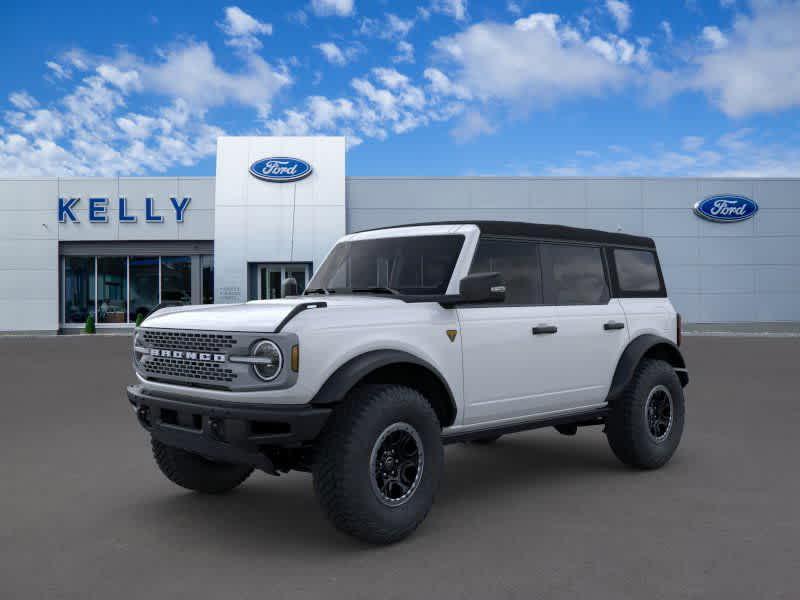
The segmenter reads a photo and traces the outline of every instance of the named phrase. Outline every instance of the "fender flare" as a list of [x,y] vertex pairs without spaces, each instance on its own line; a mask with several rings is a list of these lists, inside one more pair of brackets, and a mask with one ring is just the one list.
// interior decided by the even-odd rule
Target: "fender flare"
[[687,386],[689,380],[685,361],[677,345],[669,339],[652,334],[644,334],[633,339],[624,350],[619,360],[613,377],[608,396],[609,404],[620,395],[631,380],[637,367],[643,358],[650,356],[666,361],[674,367],[683,387]]
[[371,373],[381,368],[393,365],[409,364],[424,368],[434,377],[446,392],[446,398],[442,399],[446,402],[448,414],[453,416],[448,421],[453,421],[457,413],[457,408],[452,391],[447,381],[435,367],[426,361],[410,353],[398,350],[383,349],[366,352],[351,359],[339,367],[323,384],[311,401],[311,405],[322,406],[327,406],[341,402],[352,388]]

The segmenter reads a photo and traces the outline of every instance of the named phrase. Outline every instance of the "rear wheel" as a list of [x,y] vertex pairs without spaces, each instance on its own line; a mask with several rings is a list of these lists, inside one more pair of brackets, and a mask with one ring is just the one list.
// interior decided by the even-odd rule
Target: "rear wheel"
[[206,493],[223,493],[231,490],[245,481],[254,469],[248,466],[216,462],[178,448],[168,446],[155,439],[151,439],[153,454],[157,464],[164,475],[172,482],[182,487],[195,491]]
[[345,401],[336,407],[317,444],[313,469],[315,491],[325,513],[338,529],[365,541],[383,544],[395,542],[411,534],[429,512],[439,485],[443,464],[443,451],[439,421],[427,400],[416,390],[401,385],[364,385],[353,390]]
[[624,463],[637,468],[648,469],[659,468],[669,461],[676,449],[682,436],[685,412],[683,389],[673,367],[664,361],[646,359],[641,362],[628,386],[612,405],[607,421],[606,433],[610,446],[617,457]]

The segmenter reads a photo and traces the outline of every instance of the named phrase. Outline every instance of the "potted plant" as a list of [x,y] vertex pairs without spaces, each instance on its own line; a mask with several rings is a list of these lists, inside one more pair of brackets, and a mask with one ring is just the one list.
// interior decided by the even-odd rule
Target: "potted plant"
[[93,315],[89,315],[86,320],[84,332],[88,334],[94,334],[96,331],[94,316]]

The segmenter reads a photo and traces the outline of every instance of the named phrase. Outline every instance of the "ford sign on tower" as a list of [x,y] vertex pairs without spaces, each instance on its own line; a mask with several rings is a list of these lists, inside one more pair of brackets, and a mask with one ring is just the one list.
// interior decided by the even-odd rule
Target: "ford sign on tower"
[[312,168],[310,164],[300,159],[288,157],[269,157],[254,162],[250,167],[250,173],[257,178],[267,181],[280,183],[285,182],[294,182],[308,177],[312,173]]

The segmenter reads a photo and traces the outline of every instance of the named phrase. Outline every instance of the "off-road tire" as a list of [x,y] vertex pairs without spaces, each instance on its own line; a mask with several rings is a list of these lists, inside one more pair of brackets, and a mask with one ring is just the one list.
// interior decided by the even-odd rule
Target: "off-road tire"
[[[400,385],[373,384],[357,386],[333,412],[315,447],[313,473],[315,492],[326,515],[339,530],[369,543],[387,544],[399,541],[412,533],[425,518],[432,506],[439,486],[443,467],[443,449],[440,423],[429,402],[416,390]],[[389,506],[380,499],[380,493],[373,485],[374,472],[373,455],[384,432],[396,424],[405,424],[414,429],[422,446],[422,464],[416,485],[401,505]]]
[[157,440],[151,438],[152,449],[155,460],[161,471],[170,481],[182,487],[199,492],[213,494],[223,493],[233,489],[245,481],[254,470],[249,466],[215,462],[193,453],[163,444]]
[[[610,447],[619,460],[630,466],[641,469],[653,469],[660,468],[670,460],[680,441],[684,427],[685,405],[682,386],[672,366],[665,361],[645,359],[637,367],[632,379],[621,395],[612,402],[607,420],[606,433]],[[656,442],[650,433],[646,413],[646,405],[651,391],[655,390],[662,385],[672,397],[671,411],[672,419],[670,428],[662,441]]]

